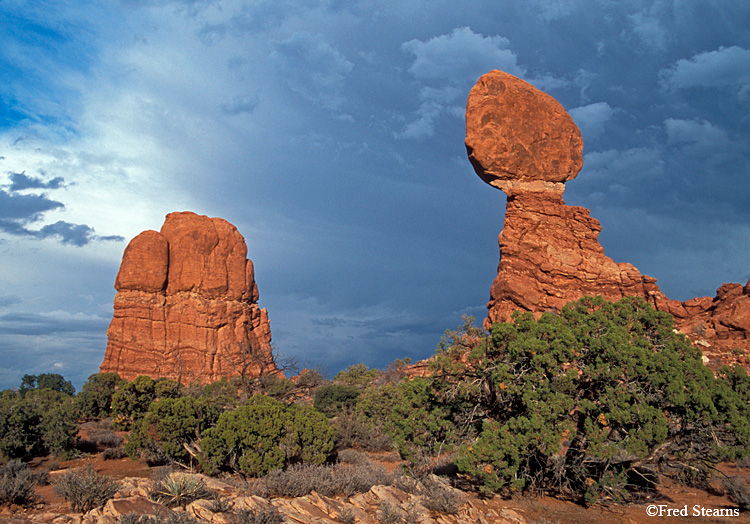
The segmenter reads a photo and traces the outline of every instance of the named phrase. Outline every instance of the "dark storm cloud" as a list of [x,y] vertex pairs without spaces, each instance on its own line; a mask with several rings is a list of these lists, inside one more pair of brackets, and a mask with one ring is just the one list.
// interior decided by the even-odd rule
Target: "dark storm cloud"
[[7,313],[0,316],[0,334],[9,335],[47,335],[64,333],[79,332],[100,333],[107,329],[108,319],[84,317],[43,315],[30,313]]
[[310,34],[306,32],[296,32],[288,38],[275,44],[275,50],[270,59],[277,64],[279,71],[291,89],[310,101],[330,109],[339,109],[345,100],[343,93],[346,76],[353,70],[353,64],[320,34]]
[[13,295],[5,295],[0,297],[0,308],[6,308],[6,307],[21,303],[21,299],[17,296]]
[[44,213],[51,210],[63,208],[64,206],[61,202],[50,199],[45,194],[35,195],[19,194],[13,191],[6,191],[0,188],[0,220],[19,223],[35,221],[41,218]]
[[21,173],[10,173],[11,184],[9,188],[11,192],[29,189],[57,189],[63,186],[64,180],[62,177],[56,177],[48,181],[44,181],[43,179],[29,176],[23,172]]
[[63,186],[64,181],[60,176],[46,182],[39,178],[30,177],[22,173],[10,173],[11,183],[9,190],[0,189],[0,231],[15,236],[20,236],[39,239],[50,238],[57,238],[64,244],[68,244],[80,247],[94,241],[124,241],[122,236],[98,236],[90,226],[61,221],[45,225],[38,229],[32,229],[26,226],[32,223],[42,220],[47,212],[65,207],[63,203],[50,198],[45,194],[25,194],[18,191],[29,189],[55,189]]

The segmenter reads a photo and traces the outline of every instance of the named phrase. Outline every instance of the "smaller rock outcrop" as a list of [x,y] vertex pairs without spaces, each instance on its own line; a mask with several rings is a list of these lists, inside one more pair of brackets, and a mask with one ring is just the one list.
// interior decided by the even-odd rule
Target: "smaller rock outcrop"
[[160,231],[145,231],[134,238],[127,247],[115,283],[114,315],[108,330],[108,346],[99,372],[116,372],[128,380],[140,375],[190,382],[208,383],[226,377],[275,371],[270,343],[271,335],[267,312],[258,306],[258,291],[252,262],[246,258],[247,248],[244,239],[234,226],[222,219],[183,212],[168,214]]

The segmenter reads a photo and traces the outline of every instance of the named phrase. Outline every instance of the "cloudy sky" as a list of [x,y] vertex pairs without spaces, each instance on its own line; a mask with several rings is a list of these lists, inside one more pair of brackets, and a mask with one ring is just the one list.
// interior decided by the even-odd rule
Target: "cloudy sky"
[[750,265],[750,1],[477,0],[215,0],[3,0],[0,11],[0,388],[17,386],[23,373],[58,372],[79,386],[102,362],[114,295],[113,283],[126,242],[145,229],[159,229],[167,212],[186,210],[230,220],[245,237],[278,351],[332,372],[359,361],[378,368],[399,357],[424,358],[432,354],[444,329],[460,325],[462,313],[482,319],[498,260],[497,236],[502,225],[506,197],[474,175],[463,146],[465,101],[477,78],[491,69],[505,69],[553,95],[570,111],[583,133],[585,162],[579,177],[566,185],[565,202],[588,207],[604,228],[600,238],[610,258],[630,262],[654,278],[672,299],[712,295],[722,282],[748,282]]

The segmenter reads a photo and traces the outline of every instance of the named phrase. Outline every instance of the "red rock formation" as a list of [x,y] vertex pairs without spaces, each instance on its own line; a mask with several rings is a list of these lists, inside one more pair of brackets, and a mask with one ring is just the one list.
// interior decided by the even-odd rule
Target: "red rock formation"
[[116,372],[128,380],[140,375],[191,382],[207,383],[227,377],[275,370],[270,344],[271,334],[266,310],[258,307],[258,292],[252,262],[246,259],[247,249],[244,239],[234,226],[222,219],[185,212],[168,214],[160,232],[146,231],[135,237],[126,248],[115,284],[114,316],[108,330],[108,344],[100,372]]
[[580,132],[564,109],[556,100],[516,77],[500,71],[492,71],[481,78],[471,91],[467,105],[466,118],[467,122],[466,145],[469,158],[477,173],[485,182],[504,191],[508,195],[505,221],[499,240],[501,256],[497,276],[492,286],[485,328],[497,321],[509,321],[514,310],[528,311],[538,314],[547,311],[558,311],[565,304],[586,295],[601,295],[609,300],[618,300],[624,296],[640,296],[660,310],[673,314],[678,327],[709,354],[731,361],[730,348],[737,347],[750,351],[750,285],[726,284],[719,289],[715,298],[704,297],[681,303],[667,298],[656,284],[656,279],[642,274],[631,264],[615,262],[606,256],[597,238],[601,227],[585,208],[566,205],[562,199],[565,182],[576,177],[582,166],[582,142]]

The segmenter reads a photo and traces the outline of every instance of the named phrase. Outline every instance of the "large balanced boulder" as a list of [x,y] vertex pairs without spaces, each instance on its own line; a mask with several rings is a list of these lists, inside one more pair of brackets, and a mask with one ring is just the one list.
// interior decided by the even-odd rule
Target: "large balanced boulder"
[[135,237],[126,248],[115,283],[114,315],[108,330],[108,346],[99,372],[117,372],[122,378],[132,379],[139,375],[190,382],[208,383],[226,377],[275,371],[270,343],[271,336],[267,312],[258,306],[258,290],[255,282],[253,263],[247,259],[247,248],[243,237],[232,224],[222,219],[182,212],[168,214],[160,232],[146,231]]
[[726,351],[737,347],[750,352],[750,285],[726,284],[719,289],[715,298],[705,297],[683,302],[668,299],[656,285],[656,279],[642,274],[630,263],[617,263],[605,255],[597,237],[602,228],[586,208],[566,205],[563,200],[564,183],[576,177],[582,166],[582,141],[580,132],[570,116],[555,99],[515,76],[499,71],[491,71],[479,79],[469,95],[466,113],[466,146],[469,159],[481,180],[507,193],[507,202],[504,226],[499,236],[500,258],[497,276],[492,285],[485,328],[496,322],[509,321],[514,310],[529,311],[539,316],[543,311],[558,311],[567,303],[588,295],[601,295],[612,302],[626,296],[640,296],[659,310],[673,314],[678,327],[718,361],[728,361],[741,352]]

